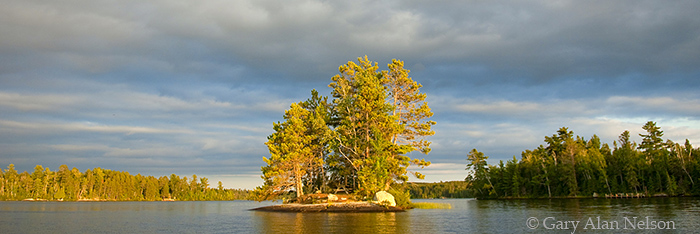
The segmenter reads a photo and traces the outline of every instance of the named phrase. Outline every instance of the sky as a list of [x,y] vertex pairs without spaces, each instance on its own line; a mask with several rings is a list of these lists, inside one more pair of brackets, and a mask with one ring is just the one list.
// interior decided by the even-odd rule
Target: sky
[[563,126],[588,140],[594,133],[610,146],[624,130],[630,130],[633,140],[640,143],[643,124],[654,120],[669,140],[700,145],[700,21],[700,0],[602,0],[578,1],[558,0],[320,1],[310,0],[262,1],[217,0],[195,1],[150,0],[90,1],[52,0],[2,0],[0,11],[0,168],[13,163],[19,171],[31,171],[38,164],[56,171],[62,163],[83,171],[96,167],[158,177],[171,175],[207,177],[212,185],[221,180],[225,187],[251,189],[262,184],[261,173],[262,157],[270,155],[264,142],[291,103],[306,100],[313,88],[328,96],[330,78],[338,73],[338,66],[366,55],[384,70],[392,58],[404,61],[412,79],[422,84],[436,122],[430,155],[411,155],[431,161],[433,165],[421,170],[427,182],[464,180],[467,152],[474,148],[488,155],[490,165],[520,157],[521,152],[545,144],[543,140]]

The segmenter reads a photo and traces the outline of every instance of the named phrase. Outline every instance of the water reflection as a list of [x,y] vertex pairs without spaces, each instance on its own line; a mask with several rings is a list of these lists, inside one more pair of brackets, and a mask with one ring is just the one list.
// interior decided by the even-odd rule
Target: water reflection
[[404,233],[408,232],[411,223],[407,213],[303,213],[262,212],[261,212],[254,212],[254,222],[261,233]]
[[[577,233],[597,233],[601,230],[583,229],[588,219],[598,220],[617,221],[621,227],[626,217],[632,220],[634,216],[641,220],[648,216],[653,220],[674,221],[678,232],[696,233],[700,228],[700,198],[641,198],[637,199],[565,199],[511,200],[436,199],[424,202],[450,203],[453,209],[416,209],[398,213],[287,213],[250,211],[251,208],[274,204],[268,202],[260,203],[247,201],[221,202],[99,202],[91,203],[69,202],[0,202],[0,233],[217,233],[416,233],[420,234],[435,233],[570,233],[574,230],[545,230],[542,221],[548,217],[554,217],[558,221],[581,221]],[[619,229],[606,233],[655,233],[669,230],[627,230]],[[525,224],[530,216],[539,219],[539,227],[531,229]]]

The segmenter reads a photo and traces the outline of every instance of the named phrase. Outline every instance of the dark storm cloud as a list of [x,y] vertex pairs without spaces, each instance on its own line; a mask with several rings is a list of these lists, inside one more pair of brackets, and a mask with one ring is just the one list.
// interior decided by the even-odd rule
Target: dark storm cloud
[[[49,61],[63,60],[77,68],[96,72],[120,69],[127,65],[133,69],[143,66],[150,71],[172,72],[181,76],[190,72],[202,76],[197,78],[225,77],[244,82],[231,73],[243,69],[275,71],[286,79],[303,80],[327,80],[329,70],[334,71],[338,64],[366,54],[381,62],[396,57],[426,66],[452,66],[451,70],[473,67],[485,67],[487,75],[477,78],[491,81],[537,83],[586,75],[608,80],[632,73],[679,71],[696,71],[699,63],[695,57],[700,45],[697,17],[693,17],[698,7],[694,1],[683,1],[672,4],[658,1],[597,1],[591,2],[569,1],[454,1],[405,3],[398,1],[386,1],[382,3],[294,1],[282,4],[274,1],[219,1],[180,3],[152,1],[148,2],[123,2],[108,4],[41,4],[23,3],[11,4],[6,10],[5,22],[17,22],[6,27],[3,40],[12,47],[39,48],[53,56],[63,56]],[[203,76],[203,70],[220,74]],[[276,80],[280,77],[255,77]]]
[[394,57],[405,61],[414,79],[423,85],[437,122],[432,153],[426,158],[435,162],[435,167],[426,170],[429,180],[463,179],[464,158],[468,150],[475,147],[496,159],[507,159],[542,143],[543,137],[566,125],[585,138],[597,133],[608,144],[626,128],[637,134],[646,120],[657,120],[671,140],[699,142],[700,97],[696,91],[700,85],[700,18],[695,16],[700,9],[698,1],[542,1],[317,1],[305,0],[283,1],[124,1],[4,1],[0,13],[0,164],[15,163],[20,170],[31,170],[36,163],[56,169],[61,163],[85,169],[96,166],[145,174],[204,174],[231,187],[252,187],[260,183],[259,170],[267,150],[263,143],[290,103],[306,99],[313,88],[327,95],[330,77],[337,73],[337,67],[364,54],[384,68]]
[[[426,3],[415,8],[426,8],[432,23],[444,26],[442,32],[453,32],[454,36],[449,37],[452,46],[444,47],[465,61],[488,65],[499,70],[504,69],[530,76],[535,79],[547,79],[581,73],[604,75],[624,74],[630,72],[681,70],[696,70],[697,61],[692,60],[699,45],[697,25],[698,19],[692,16],[699,5],[693,1],[682,1],[671,4],[661,1],[462,1],[453,5]],[[484,38],[479,40],[461,42],[460,38]]]

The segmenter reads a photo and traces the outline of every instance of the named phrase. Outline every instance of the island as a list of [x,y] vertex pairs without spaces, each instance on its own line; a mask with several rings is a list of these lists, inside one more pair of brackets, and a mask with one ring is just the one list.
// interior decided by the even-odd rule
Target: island
[[308,194],[290,201],[284,204],[260,207],[250,210],[257,211],[286,212],[324,212],[347,213],[372,212],[402,212],[411,207],[401,207],[397,206],[393,196],[389,192],[381,191],[376,193],[372,201],[357,201],[356,197],[348,195],[322,194]]
[[[405,183],[411,175],[419,179],[425,178],[422,174],[409,168],[409,164],[421,168],[430,165],[428,160],[413,157],[430,152],[430,143],[426,138],[434,134],[431,127],[437,123],[428,119],[433,115],[426,101],[426,95],[420,92],[421,85],[408,76],[409,70],[404,68],[404,62],[395,59],[387,65],[387,70],[379,70],[377,63],[370,61],[367,56],[358,58],[357,63],[349,61],[339,67],[339,73],[331,78],[331,83],[327,86],[332,89],[330,96],[324,96],[314,89],[309,100],[291,103],[283,115],[284,121],[273,123],[273,132],[265,143],[271,155],[262,158],[265,163],[261,170],[264,183],[251,192],[251,200],[275,200],[282,196],[288,199],[284,205],[261,208],[262,210],[315,211],[397,211],[410,206],[410,198]],[[307,194],[328,194],[328,202],[302,202]],[[393,195],[391,204],[369,201],[372,197],[382,193]],[[330,199],[331,194],[341,192],[356,197],[354,202]]]
[[386,206],[368,202],[330,202],[332,203],[318,204],[299,204],[295,203],[274,205],[255,208],[250,210],[257,211],[286,212],[323,212],[346,213],[375,212],[403,212],[405,209],[393,206]]

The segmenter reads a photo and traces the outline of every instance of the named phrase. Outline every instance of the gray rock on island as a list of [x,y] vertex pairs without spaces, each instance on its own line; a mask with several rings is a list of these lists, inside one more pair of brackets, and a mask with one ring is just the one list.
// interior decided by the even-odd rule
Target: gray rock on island
[[373,202],[378,204],[391,206],[393,207],[397,206],[396,205],[395,199],[393,195],[385,191],[379,191],[374,195]]

